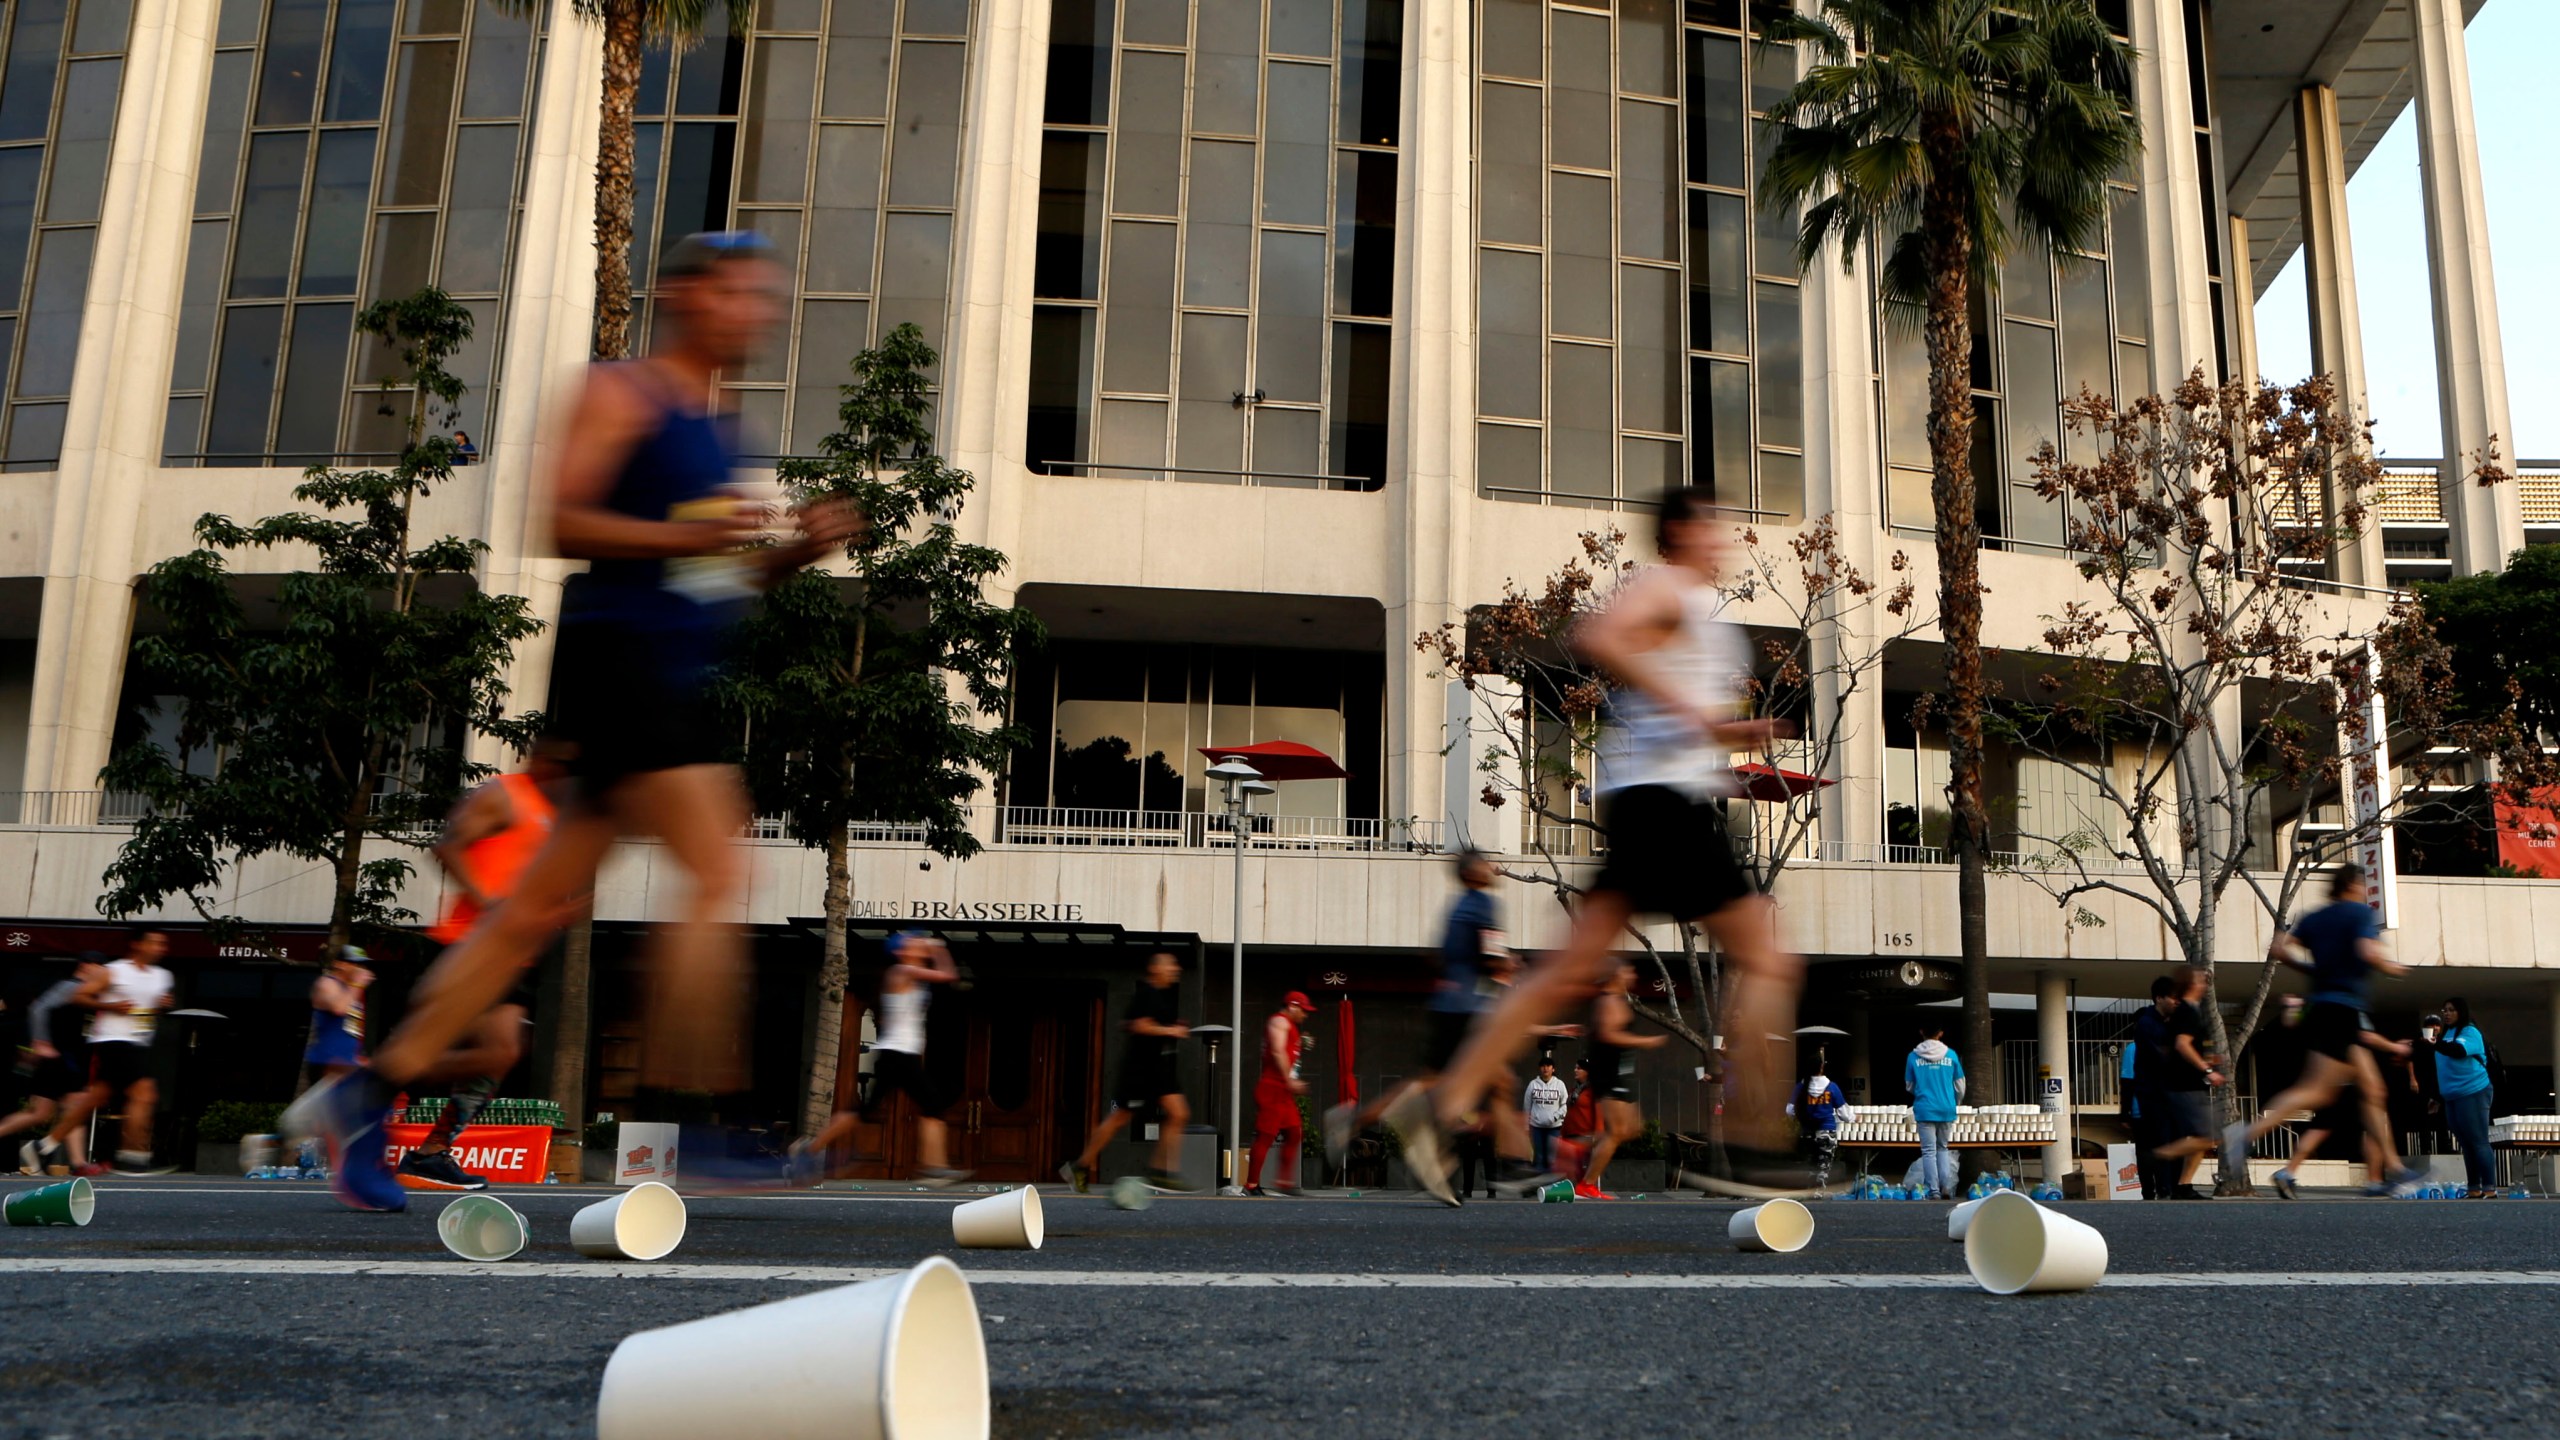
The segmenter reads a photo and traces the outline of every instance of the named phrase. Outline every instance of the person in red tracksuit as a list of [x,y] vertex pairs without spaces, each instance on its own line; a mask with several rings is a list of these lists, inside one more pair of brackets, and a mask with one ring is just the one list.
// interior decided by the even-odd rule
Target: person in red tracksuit
[[1283,1143],[1282,1179],[1275,1188],[1280,1194],[1297,1195],[1300,1154],[1303,1147],[1302,1121],[1296,1098],[1307,1090],[1307,1083],[1297,1075],[1299,1061],[1305,1047],[1302,1024],[1313,1012],[1313,1004],[1303,992],[1293,991],[1285,996],[1283,1006],[1266,1024],[1260,1072],[1255,1089],[1256,1116],[1247,1194],[1257,1196],[1267,1194],[1262,1183],[1265,1165],[1275,1141]]

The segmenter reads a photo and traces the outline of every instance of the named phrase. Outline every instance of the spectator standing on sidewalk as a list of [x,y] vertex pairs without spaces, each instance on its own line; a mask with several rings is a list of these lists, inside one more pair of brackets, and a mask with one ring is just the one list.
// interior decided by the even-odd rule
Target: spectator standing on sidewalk
[[1921,1039],[1906,1058],[1905,1087],[1910,1094],[1922,1150],[1921,1178],[1935,1198],[1951,1198],[1956,1187],[1957,1169],[1949,1141],[1966,1081],[1960,1058],[1943,1042],[1944,1023],[1932,1019],[1921,1024]]
[[1537,1073],[1524,1089],[1523,1106],[1529,1130],[1533,1165],[1542,1170],[1553,1167],[1555,1142],[1563,1128],[1571,1098],[1565,1083],[1558,1077],[1552,1055],[1541,1059]]
[[2425,1045],[2434,1051],[2433,1072],[2445,1122],[2463,1153],[2469,1195],[2484,1196],[2494,1189],[2496,1178],[2495,1158],[2488,1139],[2494,1097],[2485,1039],[2473,1023],[2466,999],[2451,996],[2437,1015],[2429,1017],[2421,1032]]

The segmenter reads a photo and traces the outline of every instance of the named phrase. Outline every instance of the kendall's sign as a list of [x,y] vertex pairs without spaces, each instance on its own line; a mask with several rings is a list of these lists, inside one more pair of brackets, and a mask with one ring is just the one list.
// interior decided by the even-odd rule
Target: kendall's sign
[[[552,1132],[549,1126],[472,1125],[464,1127],[454,1138],[449,1154],[464,1171],[479,1174],[494,1183],[541,1185],[547,1172]],[[390,1141],[388,1160],[394,1167],[408,1151],[423,1143],[433,1127],[422,1124],[392,1124],[385,1127]]]
[[1086,909],[1080,904],[986,901],[867,900],[852,900],[848,918],[893,921],[991,921],[1069,923],[1083,923]]

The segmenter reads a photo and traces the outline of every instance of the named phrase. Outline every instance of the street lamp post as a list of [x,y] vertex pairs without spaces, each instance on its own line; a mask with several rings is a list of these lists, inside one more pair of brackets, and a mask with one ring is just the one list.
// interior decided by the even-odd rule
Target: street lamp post
[[1245,1030],[1242,998],[1243,964],[1244,867],[1247,807],[1253,796],[1273,793],[1273,787],[1262,780],[1259,769],[1231,757],[1208,768],[1207,775],[1220,782],[1234,848],[1231,965],[1231,1014],[1234,1054],[1229,1063],[1228,1147],[1225,1165],[1227,1182],[1221,1193],[1242,1194],[1243,1184],[1242,1164],[1245,1151],[1242,1134],[1241,1081]]

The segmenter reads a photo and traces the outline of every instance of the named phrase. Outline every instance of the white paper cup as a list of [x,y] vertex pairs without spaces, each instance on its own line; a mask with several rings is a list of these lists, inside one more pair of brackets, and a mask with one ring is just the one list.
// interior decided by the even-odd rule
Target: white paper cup
[[1037,1192],[1028,1184],[1013,1190],[961,1204],[952,1211],[952,1230],[955,1243],[964,1248],[1040,1249],[1044,1238],[1044,1222]]
[[700,1440],[706,1436],[748,1436],[758,1440],[985,1440],[991,1427],[984,1337],[969,1286],[957,1266],[933,1256],[905,1273],[634,1335],[619,1344],[604,1373],[598,1405],[598,1440]]
[[571,1219],[571,1242],[581,1254],[592,1258],[655,1261],[676,1250],[687,1228],[684,1200],[667,1185],[645,1181],[615,1196],[580,1209]]
[[1741,1250],[1757,1252],[1790,1253],[1804,1248],[1814,1234],[1815,1222],[1809,1209],[1796,1200],[1779,1198],[1737,1212],[1729,1219],[1728,1234]]
[[1957,1205],[1949,1212],[1947,1230],[1948,1239],[1953,1242],[1963,1242],[1973,1218],[1988,1197],[1981,1197],[1968,1200]]
[[1988,1292],[2003,1295],[2084,1290],[2096,1285],[2107,1271],[2108,1251],[2104,1236],[2090,1225],[2041,1206],[2015,1191],[1997,1191],[1980,1202],[1964,1235],[1966,1262],[1974,1278]]
[[500,1199],[484,1194],[467,1194],[452,1201],[437,1215],[437,1235],[448,1250],[465,1260],[493,1263],[511,1258],[525,1247],[530,1233],[525,1219]]

